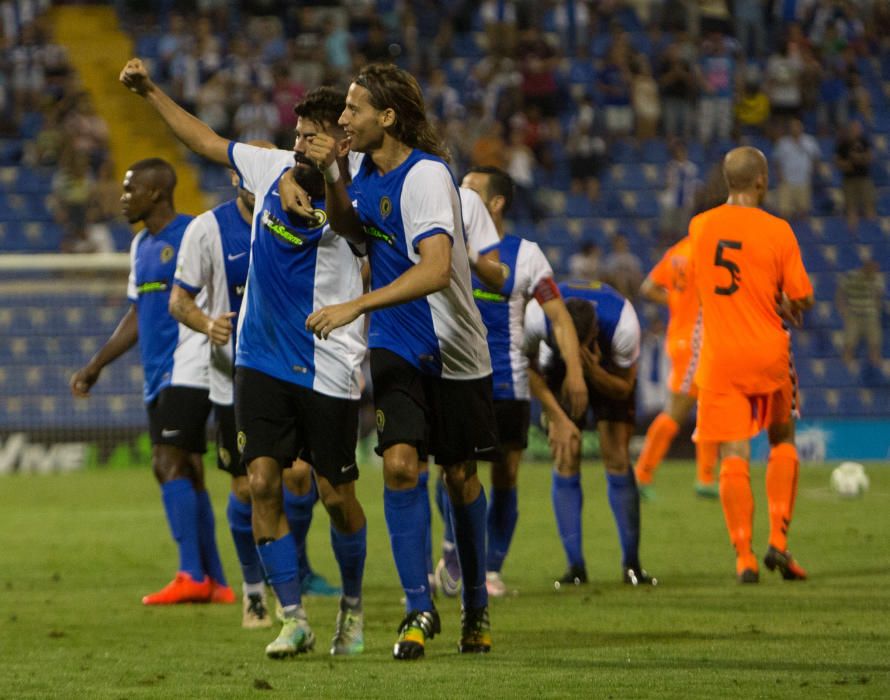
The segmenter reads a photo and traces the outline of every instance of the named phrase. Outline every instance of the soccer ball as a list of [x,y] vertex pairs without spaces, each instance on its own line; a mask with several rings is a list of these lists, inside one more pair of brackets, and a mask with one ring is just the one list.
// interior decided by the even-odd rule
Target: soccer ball
[[833,470],[831,474],[830,484],[833,491],[842,497],[847,498],[856,498],[861,496],[868,490],[869,484],[869,479],[862,464],[855,462],[848,461],[842,463]]

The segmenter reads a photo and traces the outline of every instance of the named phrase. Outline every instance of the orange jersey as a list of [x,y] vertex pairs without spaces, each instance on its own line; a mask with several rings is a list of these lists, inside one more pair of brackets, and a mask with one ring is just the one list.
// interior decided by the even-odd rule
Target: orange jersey
[[699,302],[696,290],[689,280],[688,269],[691,252],[691,243],[688,235],[670,248],[650,272],[649,277],[653,282],[666,290],[668,295],[669,320],[666,333],[666,347],[668,355],[673,359],[678,353],[688,352],[692,346],[694,333],[699,313]]
[[700,387],[718,391],[733,390],[748,394],[763,394],[771,392],[788,381],[790,370],[790,339],[776,308],[777,296],[783,292],[793,301],[812,296],[813,289],[803,264],[798,244],[789,223],[758,208],[732,205],[721,205],[694,217],[689,228],[692,250],[690,273],[701,303],[704,327],[701,356],[695,380]]

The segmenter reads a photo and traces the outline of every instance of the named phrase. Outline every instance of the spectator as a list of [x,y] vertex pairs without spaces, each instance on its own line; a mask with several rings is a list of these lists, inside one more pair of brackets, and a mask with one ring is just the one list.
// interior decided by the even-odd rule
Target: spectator
[[611,242],[612,252],[604,259],[602,275],[603,279],[629,300],[633,301],[637,294],[643,279],[643,273],[642,264],[638,256],[631,252],[626,238],[622,235],[615,235]]
[[849,117],[849,98],[847,82],[843,70],[843,63],[839,57],[828,57],[821,71],[819,85],[819,97],[817,105],[817,111],[819,128],[822,133],[836,133],[847,124]]
[[291,77],[289,69],[285,63],[278,63],[273,70],[274,85],[272,89],[272,100],[276,107],[278,118],[278,137],[275,142],[280,144],[287,143],[293,136],[293,130],[296,125],[296,118],[294,112],[294,107],[303,97],[307,89],[300,83]]
[[884,281],[877,262],[869,259],[860,269],[850,271],[842,275],[837,288],[836,305],[844,324],[844,335],[843,358],[848,365],[852,363],[857,346],[864,339],[867,346],[869,363],[874,367],[880,367],[882,342],[881,311],[884,293]]
[[617,44],[613,44],[609,49],[603,68],[598,74],[598,90],[602,97],[606,133],[610,137],[618,137],[625,136],[631,133],[633,121],[633,111],[631,105],[631,75],[626,53]]
[[278,128],[278,113],[276,107],[267,100],[265,93],[262,89],[257,87],[250,90],[250,101],[241,105],[234,114],[233,126],[237,135],[237,141],[244,142],[257,140],[274,142]]
[[352,54],[352,39],[344,25],[344,21],[339,17],[330,16],[324,23],[324,51],[327,65],[338,75],[344,75],[351,70],[353,61]]
[[88,155],[84,152],[73,150],[68,152],[53,177],[51,187],[51,198],[53,213],[63,230],[62,251],[67,252],[72,251],[76,243],[85,238],[87,212],[92,193],[92,181],[90,175]]
[[665,168],[665,188],[661,194],[661,212],[660,227],[662,232],[669,234],[672,239],[677,240],[685,233],[695,202],[696,193],[699,186],[699,170],[696,164],[688,160],[687,149],[683,142],[675,141],[671,146],[672,159]]
[[513,56],[517,38],[517,10],[516,3],[511,0],[485,0],[481,4],[479,10],[486,34],[489,51],[496,56]]
[[689,63],[683,58],[680,43],[671,43],[666,47],[665,52],[658,65],[657,73],[663,108],[664,133],[668,138],[677,137],[687,139],[691,137],[692,117],[692,103],[695,96],[695,77]]
[[766,83],[766,91],[769,96],[772,116],[774,120],[774,133],[780,133],[784,130],[791,119],[799,116],[802,103],[801,76],[804,68],[801,58],[789,50],[789,44],[786,40],[780,50],[769,57],[765,73]]
[[639,141],[655,138],[661,113],[661,106],[657,82],[653,77],[650,64],[646,56],[640,55],[635,62],[636,71],[633,76],[631,85],[632,103],[634,115],[636,137]]
[[727,142],[731,135],[733,120],[733,99],[735,90],[734,79],[735,62],[730,50],[728,41],[725,37],[711,34],[702,44],[703,54],[697,67],[700,88],[699,107],[699,140],[704,144],[710,143],[715,136],[721,142]]
[[440,121],[446,121],[462,115],[463,109],[458,91],[448,83],[445,71],[440,68],[436,68],[431,71],[428,85],[424,89],[425,102],[428,111]]
[[570,256],[568,263],[570,277],[574,280],[578,280],[595,281],[599,279],[600,257],[600,248],[595,242],[587,241],[581,244],[580,250]]
[[372,22],[368,30],[367,38],[359,46],[358,52],[360,55],[362,63],[391,62],[393,58],[392,48],[399,49],[398,45],[390,41],[381,23],[377,20]]
[[755,63],[746,67],[744,84],[735,107],[735,115],[738,129],[742,135],[762,134],[766,128],[770,115],[770,103],[769,98],[762,88],[761,73]]
[[506,149],[507,145],[504,139],[504,125],[498,121],[492,121],[487,130],[473,143],[471,157],[472,164],[476,166],[492,166],[504,170],[506,166]]
[[774,167],[778,180],[778,208],[782,218],[790,219],[809,216],[812,208],[813,179],[817,163],[821,158],[818,141],[812,136],[804,133],[803,124],[800,119],[793,118],[789,123],[789,132],[779,140],[773,153]]
[[506,153],[507,166],[506,171],[512,179],[516,189],[512,208],[511,215],[519,218],[524,217],[531,217],[534,221],[539,218],[537,208],[534,201],[534,175],[536,167],[536,159],[534,153],[525,142],[523,131],[519,128],[511,128],[509,135],[509,143]]
[[670,360],[665,350],[665,324],[659,313],[645,313],[645,324],[640,343],[640,356],[638,376],[638,407],[641,418],[650,418],[659,413],[665,405],[668,396],[667,381],[670,370]]
[[742,55],[748,58],[759,59],[766,55],[767,43],[767,37],[765,21],[765,0],[735,0],[734,5],[735,35],[740,47]]
[[589,98],[584,100],[578,108],[570,124],[566,148],[568,156],[572,192],[577,194],[583,191],[594,194],[593,199],[598,196],[600,175],[606,163],[606,143],[594,130],[595,114],[592,103]]
[[875,186],[871,176],[871,164],[874,157],[870,141],[864,133],[862,124],[855,120],[850,123],[837,142],[835,154],[838,167],[841,173],[844,206],[848,227],[851,231],[857,230],[860,215],[873,220],[876,215],[876,201]]

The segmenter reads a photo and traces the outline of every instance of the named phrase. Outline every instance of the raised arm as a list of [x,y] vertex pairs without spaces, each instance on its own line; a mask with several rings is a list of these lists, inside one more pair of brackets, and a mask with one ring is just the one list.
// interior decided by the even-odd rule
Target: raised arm
[[228,149],[230,141],[220,136],[207,125],[189,113],[177,104],[152,81],[144,64],[139,58],[133,58],[127,62],[120,74],[119,80],[130,90],[143,97],[155,109],[177,138],[195,153],[214,162],[224,165],[229,165]]
[[138,340],[138,316],[135,306],[131,304],[111,336],[87,364],[72,375],[69,382],[72,393],[75,397],[83,398],[88,396],[91,388],[98,379],[103,368],[135,345]]

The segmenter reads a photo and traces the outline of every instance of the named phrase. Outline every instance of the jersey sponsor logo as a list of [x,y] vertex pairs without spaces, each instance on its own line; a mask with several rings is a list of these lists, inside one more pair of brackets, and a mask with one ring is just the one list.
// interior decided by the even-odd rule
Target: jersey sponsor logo
[[175,255],[175,249],[170,245],[166,245],[161,251],[160,255],[160,259],[162,263],[166,263],[173,259]]
[[384,431],[386,421],[384,411],[377,409],[375,414],[377,431],[380,432]]
[[298,247],[303,245],[305,239],[299,232],[285,224],[267,210],[264,210],[261,216],[261,222],[263,226],[279,239],[291,245]]
[[387,218],[392,211],[392,203],[391,199],[387,196],[383,196],[379,202],[379,210],[381,215],[384,219]]
[[246,285],[234,285],[233,290],[234,288],[234,294],[239,297],[243,297],[246,287]]
[[243,431],[238,431],[236,441],[237,446],[239,453],[243,453],[246,445],[247,439],[246,433]]
[[372,225],[366,225],[364,228],[366,234],[371,237],[382,241],[391,246],[394,245],[395,240],[395,236],[387,233]]
[[154,281],[143,283],[137,286],[137,293],[142,294],[167,291],[168,287],[168,283],[165,281]]
[[473,296],[476,300],[496,303],[508,301],[508,297],[496,292],[487,291],[482,289],[474,288],[473,291]]
[[161,436],[164,438],[170,438],[178,436],[182,431],[178,429],[165,429],[167,428],[161,430]]
[[228,468],[231,464],[231,455],[229,451],[223,447],[218,448],[218,456],[220,461],[224,467]]
[[246,251],[240,253],[232,255],[231,253],[227,255],[227,259],[230,261],[234,261],[248,254],[247,253]]

